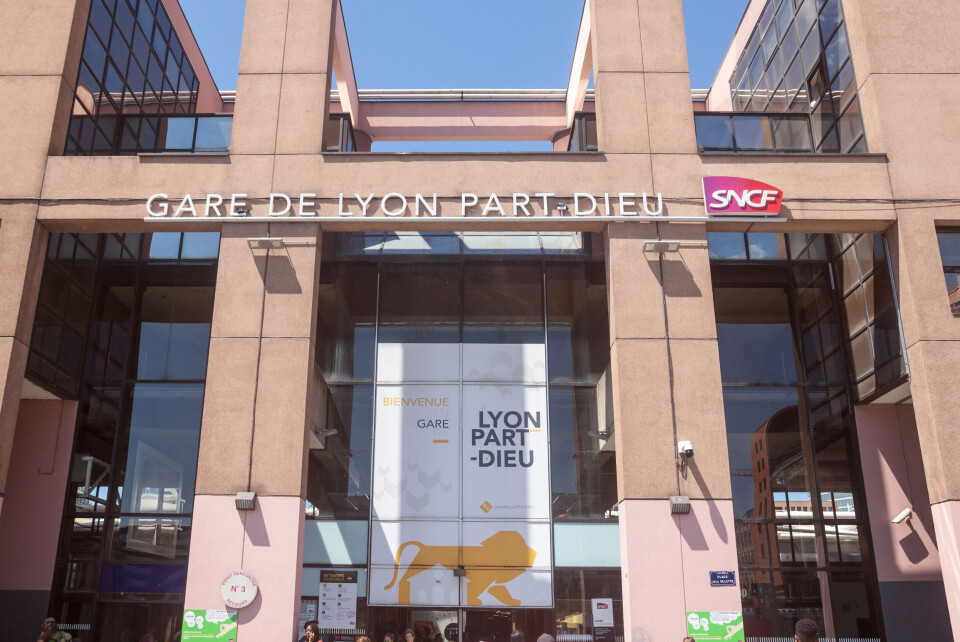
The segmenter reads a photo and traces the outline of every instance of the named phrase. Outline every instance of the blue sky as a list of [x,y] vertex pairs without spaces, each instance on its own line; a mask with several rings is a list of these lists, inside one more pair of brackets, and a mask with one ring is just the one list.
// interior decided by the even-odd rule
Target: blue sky
[[[358,86],[363,89],[430,88],[562,88],[566,86],[584,0],[485,0],[476,3],[463,0],[342,0]],[[692,88],[709,88],[746,5],[747,0],[683,0]],[[245,0],[180,0],[209,66],[221,90],[235,90]],[[529,144],[509,145],[496,143],[497,151],[530,149]],[[382,151],[401,151],[401,145],[383,145]]]

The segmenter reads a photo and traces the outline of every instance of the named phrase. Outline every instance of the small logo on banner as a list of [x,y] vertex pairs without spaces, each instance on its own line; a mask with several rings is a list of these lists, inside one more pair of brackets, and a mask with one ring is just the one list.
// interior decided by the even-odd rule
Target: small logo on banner
[[755,180],[735,177],[703,177],[703,183],[706,211],[708,215],[720,215],[743,214],[757,216],[779,215],[782,206],[783,192],[775,187]]
[[492,509],[493,507],[488,501],[484,501],[480,506],[481,510],[485,513],[489,513]]

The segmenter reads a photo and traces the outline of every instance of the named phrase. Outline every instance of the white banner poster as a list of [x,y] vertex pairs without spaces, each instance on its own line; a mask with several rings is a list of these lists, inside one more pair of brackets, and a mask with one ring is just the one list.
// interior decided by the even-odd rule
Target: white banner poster
[[549,520],[551,515],[551,496],[549,484],[549,442],[547,426],[547,398],[545,386],[463,385],[463,437],[462,459],[463,483],[463,519],[502,519]]
[[369,600],[370,605],[455,606],[552,606],[551,495],[549,476],[549,430],[544,345],[517,345],[383,344],[379,347],[375,418]]
[[460,497],[459,474],[456,464],[459,458],[459,388],[455,385],[414,385],[378,385],[376,398],[377,408],[374,455],[373,517],[378,520],[458,518]]

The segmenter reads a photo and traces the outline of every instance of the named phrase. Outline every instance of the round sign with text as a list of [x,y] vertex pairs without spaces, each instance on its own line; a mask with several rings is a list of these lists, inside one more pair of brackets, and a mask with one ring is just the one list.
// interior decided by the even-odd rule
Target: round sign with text
[[233,608],[243,608],[249,606],[255,598],[258,592],[258,586],[255,577],[247,571],[239,569],[230,572],[222,579],[220,588],[222,599],[226,605]]

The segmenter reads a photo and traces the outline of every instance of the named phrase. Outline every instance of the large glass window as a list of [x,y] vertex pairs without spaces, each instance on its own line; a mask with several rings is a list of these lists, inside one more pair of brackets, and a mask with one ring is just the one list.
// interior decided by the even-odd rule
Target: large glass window
[[[563,568],[556,571],[554,625],[549,611],[469,611],[463,624],[479,635],[495,622],[543,632],[553,626],[564,641],[592,633],[590,598],[613,598],[619,635],[623,633],[618,548],[595,551],[595,534],[605,542],[616,541],[617,503],[615,436],[610,382],[606,276],[599,244],[587,234],[469,234],[374,233],[325,235],[318,318],[316,409],[308,468],[307,515],[303,600],[314,599],[320,569],[361,569],[366,561],[372,473],[370,452],[373,435],[375,372],[397,365],[377,362],[377,345],[396,343],[463,345],[463,351],[478,344],[546,344],[553,518],[561,532]],[[359,600],[358,631],[379,634],[426,612],[398,608],[368,607]]]
[[[793,124],[796,130],[782,133],[790,142],[777,146],[828,153],[859,153],[867,150],[844,19],[840,0],[768,0],[750,40],[729,81],[734,111],[802,112],[810,115],[813,128],[813,148],[809,144],[806,125]],[[762,50],[754,56],[758,39]]]
[[713,256],[714,295],[720,353],[738,555],[746,636],[765,639],[792,635],[795,621],[807,616],[838,637],[877,638],[881,629],[876,585],[868,541],[850,384],[846,372],[841,332],[842,286],[833,280],[827,254],[833,240],[806,234],[779,238],[782,259],[745,261],[733,240],[744,235],[722,235]]
[[[52,235],[41,287],[38,322],[30,352],[35,357],[28,375],[46,387],[73,390],[80,403],[51,610],[60,621],[88,627],[95,639],[120,639],[130,627],[147,623],[173,637],[179,629],[186,572],[219,239],[219,234],[154,234]],[[73,282],[82,283],[90,305],[77,307],[86,317],[52,314],[63,283],[63,263],[69,259],[79,269],[66,275],[69,293]],[[62,351],[53,362],[43,343],[66,330],[56,324],[77,330],[75,353]]]
[[165,139],[169,120],[158,118],[126,118],[122,116],[146,114],[185,115],[195,113],[200,83],[162,2],[155,0],[91,0],[89,17],[77,76],[72,113],[65,149],[67,155],[148,151],[157,147],[157,141]]

